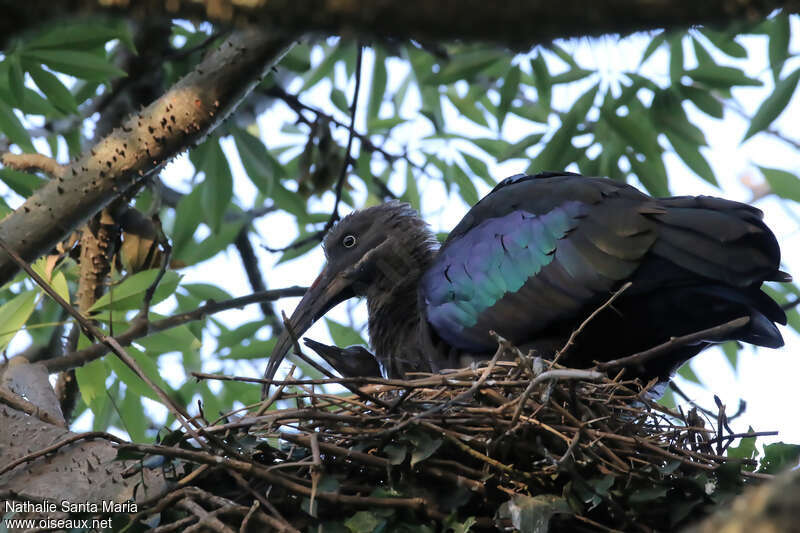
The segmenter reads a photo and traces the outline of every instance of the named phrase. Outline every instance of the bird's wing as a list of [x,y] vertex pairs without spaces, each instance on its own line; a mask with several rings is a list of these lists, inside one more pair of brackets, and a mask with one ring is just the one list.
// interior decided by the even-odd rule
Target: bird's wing
[[[440,337],[457,348],[473,351],[489,350],[495,345],[488,332],[492,330],[515,342],[528,340],[555,322],[576,318],[582,311],[607,299],[623,280],[634,279],[637,292],[685,282],[686,276],[707,278],[742,287],[765,279],[765,272],[778,270],[777,247],[755,239],[749,246],[729,247],[730,242],[764,235],[775,240],[760,220],[760,211],[743,204],[708,198],[654,199],[629,186],[600,178],[586,178],[572,174],[546,174],[535,176],[516,176],[505,180],[470,210],[450,235],[431,268],[425,273],[420,289],[429,322]],[[638,271],[645,262],[650,268],[642,277]]]

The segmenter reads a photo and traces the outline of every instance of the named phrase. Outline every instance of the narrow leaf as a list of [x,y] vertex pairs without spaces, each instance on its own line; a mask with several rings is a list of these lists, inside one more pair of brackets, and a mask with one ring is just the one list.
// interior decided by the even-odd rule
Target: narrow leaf
[[789,103],[794,93],[800,78],[800,69],[799,68],[782,80],[778,81],[772,94],[762,102],[752,119],[749,127],[743,139],[746,140],[757,133],[768,128],[773,121],[782,113]]

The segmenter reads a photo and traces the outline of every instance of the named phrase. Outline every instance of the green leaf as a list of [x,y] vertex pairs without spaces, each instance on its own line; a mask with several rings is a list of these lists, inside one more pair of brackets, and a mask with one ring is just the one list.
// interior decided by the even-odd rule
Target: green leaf
[[741,69],[733,67],[714,65],[702,65],[685,73],[696,81],[703,83],[711,87],[728,89],[734,86],[762,86],[762,81],[747,77]]
[[673,85],[679,84],[684,71],[683,37],[683,33],[678,33],[669,39],[670,53],[669,71],[671,80]]
[[[728,458],[737,459],[743,459],[752,460],[758,458],[758,452],[756,448],[756,438],[754,437],[741,438],[739,445],[735,447],[730,445],[727,449],[727,454]],[[751,471],[755,470],[755,467],[748,465],[742,466],[746,470]],[[753,428],[749,427],[747,432],[752,432]]]
[[779,196],[796,202],[800,202],[800,180],[795,174],[782,170],[759,166],[759,167],[770,187],[771,191]]
[[738,355],[740,346],[738,342],[734,341],[727,341],[729,342],[721,343],[721,347],[732,369],[736,372],[738,367]]
[[226,157],[222,149],[218,138],[211,138],[195,148],[190,154],[190,158],[195,167],[196,171],[204,173],[205,179],[200,185],[202,206],[206,221],[213,232],[217,232],[221,227],[224,215],[230,206],[233,196],[233,181],[231,171]]
[[309,71],[311,67],[310,60],[310,46],[306,43],[297,43],[291,47],[281,60],[279,66],[295,72],[303,74]]
[[98,359],[75,369],[76,378],[81,396],[85,404],[91,408],[93,412],[97,415],[102,404],[101,400],[107,399],[107,388],[106,381],[110,373],[105,361],[115,359],[115,357],[110,357],[106,359]]
[[639,66],[643,65],[649,58],[666,40],[666,32],[662,32],[653,37],[644,51],[641,60],[640,58]]
[[286,211],[295,216],[299,222],[306,222],[308,218],[308,214],[306,208],[306,202],[299,194],[286,188],[281,183],[276,182],[273,187],[271,196],[278,208]]
[[0,132],[4,132],[10,141],[17,144],[26,152],[33,152],[35,151],[29,135],[19,119],[11,108],[4,102],[0,99]]
[[180,352],[199,349],[201,344],[186,324],[180,326],[168,329],[138,340],[136,342],[145,348],[149,355],[161,354],[176,351]]
[[343,523],[348,528],[351,533],[371,533],[375,531],[381,523],[386,521],[376,517],[374,513],[369,511],[359,511]]
[[782,68],[785,62],[790,56],[789,47],[791,34],[789,17],[786,12],[782,12],[774,17],[769,27],[769,36],[768,53],[770,66],[775,80],[779,79]]
[[34,290],[30,290],[21,293],[5,303],[0,308],[0,351],[4,350],[28,320],[33,312],[36,305],[37,297],[40,291]]
[[27,198],[47,181],[37,176],[29,173],[18,171],[5,167],[0,170],[0,178],[8,187],[21,196]]
[[242,360],[261,359],[269,357],[277,342],[277,338],[272,338],[267,340],[252,340],[246,344],[241,344],[231,347],[229,352],[219,358],[223,360]]
[[409,439],[414,447],[411,458],[410,466],[412,467],[428,458],[436,452],[444,441],[440,438],[434,438],[424,431],[417,431],[409,434]]
[[381,119],[368,120],[367,125],[367,129],[371,134],[378,133],[382,133],[392,129],[396,126],[405,123],[406,119],[398,116]]
[[334,48],[329,50],[327,55],[323,59],[313,70],[307,72],[303,86],[298,93],[304,92],[315,85],[324,78],[332,74],[334,66],[339,60],[343,58],[343,51],[344,41],[342,41]]
[[97,20],[89,22],[71,23],[65,24],[61,23],[42,33],[24,44],[26,50],[44,49],[80,49],[84,50],[95,49],[104,45],[110,40],[119,39],[133,51],[135,51],[130,33],[124,23],[117,24],[107,20],[102,22]]
[[540,142],[544,135],[540,133],[536,133],[534,134],[530,134],[519,141],[511,145],[497,157],[497,162],[500,163],[513,158],[525,157],[526,150]]
[[500,139],[482,138],[469,138],[465,137],[464,139],[470,142],[491,156],[495,158],[499,157],[503,153],[511,146],[508,142]]
[[437,131],[442,131],[444,124],[443,115],[441,105],[441,95],[436,87],[424,86],[420,86],[419,88],[422,99],[422,107],[419,112],[431,121]]
[[148,417],[145,414],[140,395],[128,388],[122,401],[119,407],[119,415],[123,426],[128,433],[133,442],[143,442],[146,438],[146,431],[149,425]]
[[[109,357],[107,360],[107,368],[113,371],[122,382],[133,392],[139,396],[148,398],[156,402],[162,403],[155,391],[148,385],[129,367],[117,357]],[[134,359],[141,370],[147,377],[166,392],[172,391],[172,389],[161,376],[157,362],[157,358],[149,356],[131,345],[125,348],[129,356]]]
[[8,71],[8,82],[13,100],[10,102],[17,107],[22,107],[24,104],[25,89],[24,82],[24,75],[20,61],[20,56],[14,53],[7,56],[6,60],[9,66]]
[[585,78],[595,73],[597,71],[580,68],[574,68],[570,70],[552,77],[550,82],[554,85],[558,84],[571,83]]
[[686,140],[673,132],[667,131],[666,135],[676,153],[690,169],[694,171],[699,177],[715,186],[719,186],[713,171],[705,158],[700,152],[696,145]]
[[703,66],[712,65],[710,66],[716,65],[716,63],[711,55],[708,51],[703,45],[700,40],[693,36],[692,41],[693,47],[697,61],[698,61],[698,65]]
[[194,242],[181,251],[181,253],[178,257],[188,265],[192,265],[207,260],[226,248],[231,244],[242,227],[245,221],[241,219],[237,221],[223,224],[220,231],[211,234],[199,243]]
[[410,164],[406,164],[406,188],[402,198],[403,201],[410,203],[413,208],[418,211],[420,210],[420,195],[417,186],[416,179],[414,175],[413,170]]
[[221,325],[221,332],[217,337],[217,343],[220,348],[225,347],[232,347],[240,344],[246,339],[252,339],[261,328],[268,324],[264,319],[246,323],[232,330],[222,329],[225,327]]
[[679,90],[682,95],[687,98],[699,109],[710,116],[721,119],[724,115],[724,111],[723,104],[717,98],[713,96],[709,90],[684,85],[680,85]]
[[661,149],[657,141],[657,133],[652,123],[649,118],[639,113],[631,112],[625,116],[620,116],[612,112],[601,113],[603,118],[611,127],[614,132],[636,151],[644,155],[648,158],[659,157]]
[[706,27],[699,31],[708,38],[719,50],[732,57],[741,59],[747,57],[747,51],[742,45],[735,41],[735,36],[727,33],[719,32],[710,29]]
[[231,126],[230,128],[241,160],[245,170],[251,181],[265,197],[270,197],[276,175],[276,170],[281,166],[269,152],[262,141],[241,128]]
[[470,170],[472,174],[482,180],[491,187],[494,187],[497,183],[495,179],[490,174],[490,172],[486,163],[480,159],[465,152],[460,152],[463,158]]
[[55,75],[47,71],[36,65],[29,65],[28,71],[36,85],[45,95],[54,106],[65,113],[77,113],[78,109],[76,100],[72,94]]
[[330,95],[331,102],[341,111],[344,113],[349,114],[349,105],[346,96],[342,90],[334,87],[332,87]]
[[479,199],[477,191],[472,181],[469,177],[459,165],[453,165],[453,169],[452,176],[455,183],[458,186],[459,194],[464,201],[469,207],[477,203]]
[[536,87],[539,104],[544,108],[545,112],[550,109],[551,105],[552,87],[552,80],[543,55],[544,54],[540,53],[530,62],[534,77],[534,82]]
[[498,129],[502,129],[504,121],[513,101],[516,97],[518,92],[521,78],[521,71],[519,66],[514,65],[505,78],[502,86],[500,90],[500,102],[497,114]]
[[429,85],[433,84],[444,85],[448,85],[460,80],[470,81],[478,74],[496,61],[506,58],[505,53],[496,49],[482,49],[452,55],[449,59],[442,67],[438,73],[430,75],[419,81],[422,84]]
[[600,85],[596,84],[578,98],[569,111],[562,118],[561,126],[550,139],[531,165],[531,170],[539,171],[562,170],[567,166],[574,151],[571,141],[577,130],[578,125],[585,120],[587,114],[592,107]]
[[764,445],[764,455],[761,460],[758,472],[769,474],[778,474],[787,469],[797,467],[800,460],[800,445],[779,442],[775,443]]
[[468,95],[463,98],[459,97],[454,87],[449,87],[446,94],[451,102],[462,115],[475,123],[485,127],[490,126],[482,111],[478,108],[475,100]]
[[361,335],[352,328],[338,323],[327,318],[325,320],[331,337],[335,345],[341,347],[345,347],[353,345],[360,345],[367,346],[368,344],[361,336]]
[[678,371],[678,374],[685,379],[696,384],[703,385],[699,378],[691,367],[690,363],[685,363],[687,364],[682,365]]
[[775,88],[772,94],[762,102],[752,119],[749,127],[743,139],[746,140],[755,134],[768,128],[773,121],[782,113],[789,103],[800,80],[800,69],[797,69],[791,74],[776,83]]
[[106,58],[94,53],[60,49],[45,49],[37,50],[27,49],[22,52],[22,57],[26,60],[38,61],[45,64],[52,69],[82,79],[102,82],[115,77],[126,76],[125,72],[117,67]]
[[204,283],[192,283],[190,284],[183,284],[181,287],[194,297],[201,301],[212,301],[218,302],[233,298],[228,292],[216,285]]
[[372,77],[372,84],[367,109],[367,121],[378,119],[381,105],[386,91],[387,81],[388,76],[386,66],[386,55],[382,48],[377,46],[373,48],[375,53]]
[[629,154],[628,160],[634,173],[651,195],[657,197],[665,197],[670,195],[669,191],[668,180],[663,162],[660,156],[654,157],[648,157],[643,161],[639,161],[636,157]]
[[181,198],[175,211],[175,223],[172,232],[173,254],[177,257],[182,257],[185,248],[190,246],[194,242],[192,238],[201,222],[202,217],[201,194],[201,188],[195,187],[190,193]]
[[[132,275],[113,287],[96,301],[90,308],[89,312],[105,309],[121,310],[128,309],[136,309],[141,305],[143,295],[156,279],[159,273],[159,269],[149,269]],[[179,282],[181,277],[176,271],[166,271],[160,283],[154,294],[151,304],[155,304],[165,299],[173,293]]]
[[[276,263],[276,265],[283,263],[301,256],[308,252],[319,244],[319,239],[312,239],[299,247],[294,247],[289,249],[284,252]],[[310,233],[301,231],[300,234],[290,245],[291,246],[298,242],[305,240],[309,237]]]

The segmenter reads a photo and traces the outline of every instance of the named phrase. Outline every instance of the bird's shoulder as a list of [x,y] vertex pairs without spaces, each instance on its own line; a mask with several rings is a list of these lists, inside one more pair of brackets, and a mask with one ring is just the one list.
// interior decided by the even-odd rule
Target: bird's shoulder
[[589,177],[567,171],[557,172],[549,171],[531,175],[520,174],[509,177],[500,182],[482,199],[471,208],[449,235],[445,245],[461,237],[486,220],[505,216],[515,211],[523,211],[537,216],[546,214],[568,202],[577,202],[587,205],[596,205],[605,199],[620,198],[645,203],[652,200],[632,186],[605,178]]

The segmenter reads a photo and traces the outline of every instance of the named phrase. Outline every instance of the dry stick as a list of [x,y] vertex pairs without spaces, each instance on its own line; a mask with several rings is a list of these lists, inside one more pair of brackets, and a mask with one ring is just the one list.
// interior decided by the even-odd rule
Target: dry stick
[[253,489],[250,483],[237,471],[228,469],[227,471],[240,487],[246,490],[265,508],[275,515],[275,517],[266,516],[267,521],[274,521],[273,527],[280,531],[288,531],[292,533],[300,533],[298,529],[293,528],[276,507],[263,495]]
[[125,443],[124,440],[111,434],[104,432],[88,432],[73,435],[48,447],[41,449],[23,456],[0,468],[0,476],[15,468],[21,464],[32,461],[47,454],[52,453],[67,445],[78,441],[85,440],[102,439],[117,443]]
[[[387,459],[382,457],[352,450],[328,443],[317,441],[317,445],[320,450],[345,458],[349,457],[368,465],[383,468],[387,468],[391,466],[391,462]],[[313,445],[313,440],[308,436],[284,432],[280,432],[280,438],[282,439],[302,446],[310,449]]]
[[3,403],[17,410],[21,411],[42,421],[60,427],[66,427],[64,421],[54,417],[50,413],[22,397],[4,386],[0,386],[0,403]]
[[[193,310],[177,314],[152,323],[141,317],[135,319],[131,328],[124,333],[113,337],[120,345],[128,345],[136,339],[179,326],[192,321],[201,319],[208,315],[234,308],[240,308],[250,304],[275,300],[285,297],[292,297],[301,296],[307,291],[306,287],[293,286],[288,288],[263,291],[245,296],[219,302],[211,300],[207,303]],[[100,342],[85,349],[76,351],[55,359],[49,360],[43,363],[50,373],[80,366],[103,356],[110,350],[106,345]]]
[[518,404],[511,421],[512,427],[517,423],[524,405],[529,396],[537,385],[549,380],[598,380],[607,377],[604,373],[589,370],[571,369],[559,369],[555,370],[549,370],[544,372],[532,380],[519,399]]
[[67,302],[12,249],[7,244],[4,240],[0,239],[0,246],[18,266],[26,272],[36,283],[77,321],[83,330],[88,332],[110,348],[120,359],[125,364],[146,384],[152,389],[167,408],[171,411],[178,421],[201,445],[205,445],[199,435],[188,421],[193,420],[184,409],[175,402],[156,384],[144,373],[136,362],[113,337],[107,337],[102,331]]
[[624,284],[604,303],[589,315],[580,325],[577,329],[572,332],[566,343],[557,353],[550,365],[550,369],[558,362],[562,355],[572,347],[576,338],[591,321],[601,312],[610,305],[625,291],[632,286],[632,282],[629,281]]
[[621,358],[605,362],[595,361],[595,367],[603,370],[609,368],[613,368],[638,364],[643,364],[656,357],[672,350],[675,348],[707,339],[710,337],[720,336],[733,331],[747,325],[750,321],[750,317],[741,317],[719,325],[690,334],[678,337],[673,337],[669,340],[657,346],[642,352]]
[[[277,485],[295,493],[310,497],[311,489],[273,472],[260,465],[236,459],[214,455],[206,452],[153,445],[147,445],[128,443],[120,444],[120,450],[132,450],[154,455],[179,458],[190,461],[233,469],[243,474],[251,474],[268,482]],[[423,497],[403,498],[385,497],[364,497],[348,495],[334,492],[323,492],[316,495],[318,499],[334,503],[366,507],[401,508],[424,511],[429,517],[441,519],[447,516],[440,511],[428,500]]]

